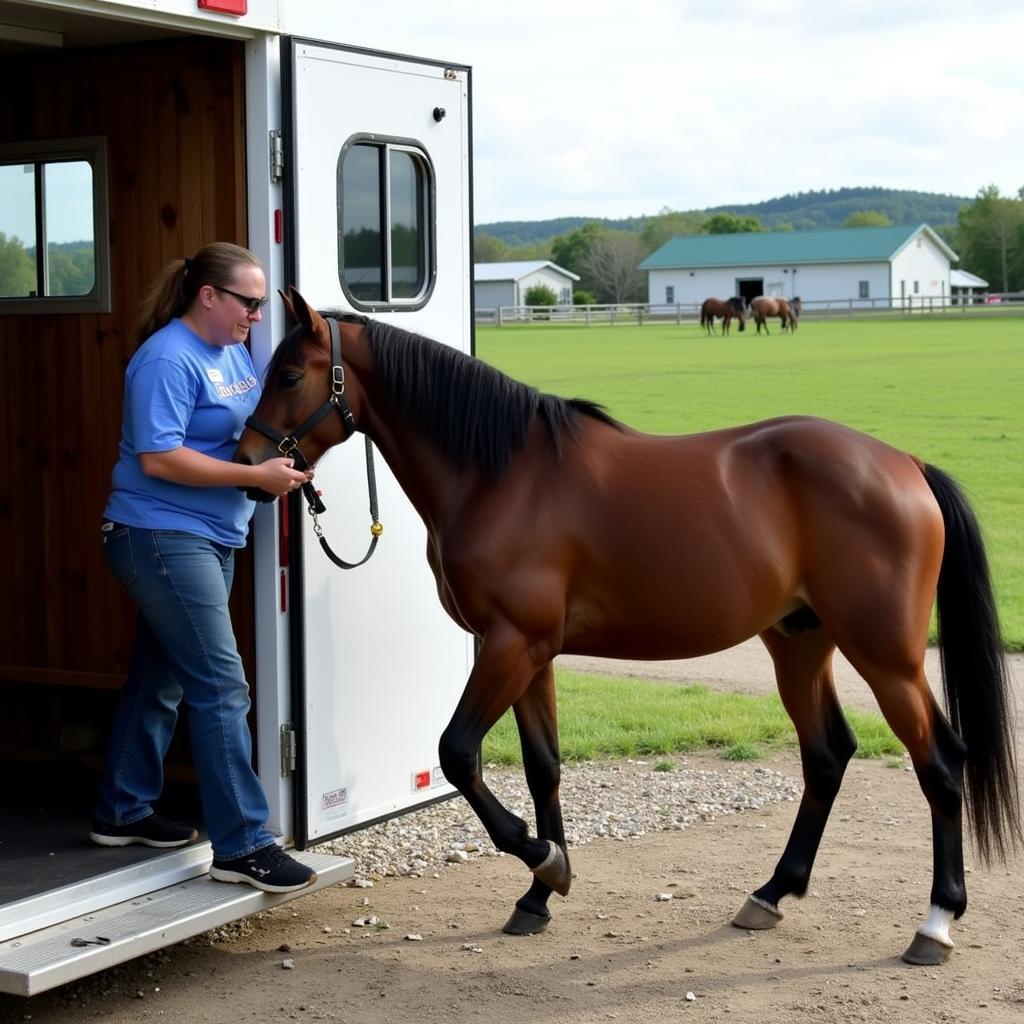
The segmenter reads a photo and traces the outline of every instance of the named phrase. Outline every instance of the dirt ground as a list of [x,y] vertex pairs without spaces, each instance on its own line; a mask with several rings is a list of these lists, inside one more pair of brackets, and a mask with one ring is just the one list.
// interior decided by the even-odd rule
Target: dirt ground
[[[122,1024],[161,1020],[204,1022],[328,1020],[406,1024],[457,1021],[579,1022],[748,1021],[769,1024],[808,1022],[1024,1022],[1024,893],[1020,863],[985,871],[968,855],[969,912],[952,930],[958,946],[950,963],[938,968],[908,967],[898,958],[927,909],[931,870],[930,819],[912,773],[880,762],[853,761],[834,810],[806,899],[785,901],[786,918],[775,932],[747,933],[727,924],[749,890],[767,879],[787,837],[797,804],[783,803],[690,827],[623,841],[597,840],[573,852],[574,885],[568,898],[552,897],[553,924],[544,935],[522,938],[504,936],[500,929],[529,876],[512,858],[486,858],[447,867],[437,877],[385,879],[370,889],[334,887],[259,916],[219,937],[196,940],[30,1000],[0,996],[0,1020],[75,1023],[97,1019]],[[701,678],[713,685],[759,693],[770,684],[766,659],[753,644],[706,661],[654,667],[663,678]],[[843,677],[839,685],[847,705],[872,707],[865,687]],[[391,926],[385,929],[352,928],[353,919],[371,913]],[[770,767],[799,775],[794,754],[771,758]],[[715,768],[714,754],[686,758],[690,766]],[[1021,658],[1012,659],[1020,723]]]

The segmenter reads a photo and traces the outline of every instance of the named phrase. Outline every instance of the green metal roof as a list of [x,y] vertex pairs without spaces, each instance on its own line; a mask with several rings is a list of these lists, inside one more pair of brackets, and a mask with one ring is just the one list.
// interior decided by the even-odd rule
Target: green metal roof
[[775,264],[801,264],[831,262],[873,262],[890,260],[920,232],[924,232],[953,261],[958,257],[931,228],[924,224],[915,226],[869,227],[793,232],[750,233],[717,235],[677,236],[653,253],[638,266],[640,270],[699,267]]

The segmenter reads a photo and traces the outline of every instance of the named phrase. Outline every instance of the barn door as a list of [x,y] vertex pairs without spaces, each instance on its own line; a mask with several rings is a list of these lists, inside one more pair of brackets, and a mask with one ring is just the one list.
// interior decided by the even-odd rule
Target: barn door
[[[469,69],[289,38],[284,45],[285,174],[289,182],[287,276],[316,307],[356,310],[469,351],[470,345]],[[307,515],[293,511],[298,541],[292,564],[292,674],[298,685],[295,695],[297,838],[306,844],[405,811],[451,792],[438,767],[437,745],[472,666],[473,642],[442,612],[425,558],[426,530],[378,454],[376,462],[381,519],[386,529],[372,560],[357,570],[344,572],[330,564],[315,541]],[[316,477],[329,512],[320,521],[335,551],[355,561],[370,540],[364,445],[359,437],[326,455]]]

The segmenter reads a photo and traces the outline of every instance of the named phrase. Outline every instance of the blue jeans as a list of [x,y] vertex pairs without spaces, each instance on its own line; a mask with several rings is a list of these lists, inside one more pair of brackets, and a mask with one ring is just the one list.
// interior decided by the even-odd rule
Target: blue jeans
[[246,716],[250,708],[248,688],[229,616],[228,600],[234,569],[233,550],[194,534],[119,526],[103,534],[105,558],[115,576],[139,608],[139,616],[128,675],[111,734],[107,761],[95,813],[100,821],[113,825],[131,824],[153,813],[152,804],[164,789],[163,762],[176,725],[178,704],[184,699],[189,711],[189,726],[205,826],[217,860],[238,857],[270,845],[275,839],[265,826],[269,811],[266,798],[251,762],[252,742]]

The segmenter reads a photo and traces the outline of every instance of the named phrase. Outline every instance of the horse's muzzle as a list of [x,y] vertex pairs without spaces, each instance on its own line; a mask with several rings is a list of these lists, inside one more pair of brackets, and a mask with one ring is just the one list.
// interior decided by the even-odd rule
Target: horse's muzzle
[[261,503],[267,503],[275,500],[274,496],[258,488],[245,488],[239,487],[238,489],[243,491],[250,500]]

